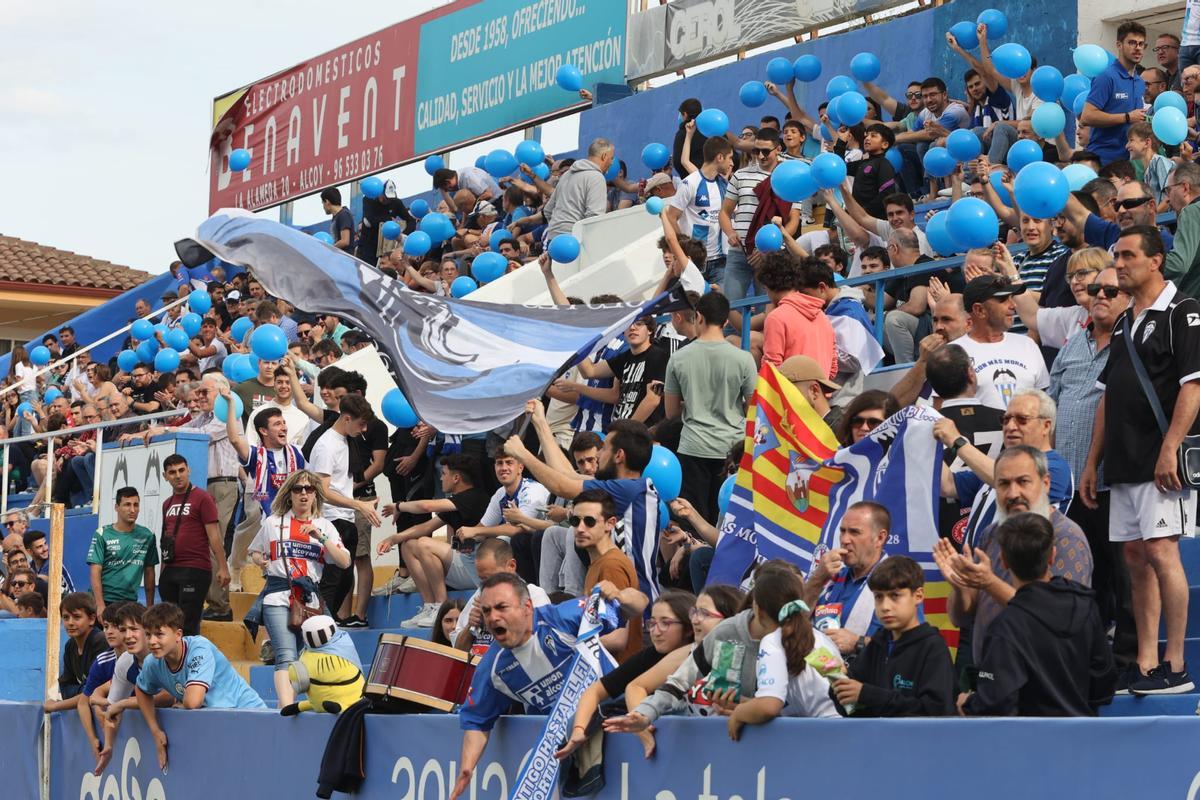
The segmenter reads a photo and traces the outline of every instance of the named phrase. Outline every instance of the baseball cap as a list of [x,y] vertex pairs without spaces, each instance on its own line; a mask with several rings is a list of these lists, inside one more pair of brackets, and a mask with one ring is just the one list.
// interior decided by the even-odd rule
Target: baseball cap
[[644,190],[647,194],[658,187],[665,185],[673,184],[672,178],[668,175],[664,173],[657,173],[649,178],[646,182]]
[[975,303],[983,303],[991,299],[1001,299],[1026,292],[1027,287],[1023,284],[1013,285],[1009,279],[1002,275],[995,274],[982,276],[972,279],[966,286],[963,293],[964,307],[969,314]]
[[233,301],[241,301],[241,294],[237,289],[230,291],[225,295],[226,302]]
[[814,380],[832,391],[839,391],[842,387],[829,379],[827,370],[821,368],[819,364],[811,357],[803,355],[797,355],[784,360],[777,368],[781,375],[793,383]]

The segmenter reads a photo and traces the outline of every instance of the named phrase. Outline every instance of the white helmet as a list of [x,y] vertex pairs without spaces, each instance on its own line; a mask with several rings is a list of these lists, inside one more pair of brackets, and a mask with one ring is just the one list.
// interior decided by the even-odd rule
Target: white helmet
[[339,630],[336,623],[332,617],[325,615],[318,615],[310,618],[303,622],[301,629],[304,642],[308,648],[317,649],[329,643]]

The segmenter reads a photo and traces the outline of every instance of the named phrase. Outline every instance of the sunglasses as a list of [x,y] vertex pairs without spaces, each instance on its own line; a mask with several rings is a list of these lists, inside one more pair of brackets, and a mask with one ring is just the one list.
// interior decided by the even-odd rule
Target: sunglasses
[[1115,299],[1122,290],[1115,286],[1094,283],[1089,285],[1085,288],[1089,296],[1096,297],[1102,293],[1108,299]]
[[906,98],[910,99],[921,98],[921,92],[919,91],[913,92],[906,92]]
[[27,581],[13,581],[10,585],[14,588],[28,587],[34,585]]
[[298,484],[291,487],[291,494],[315,494],[316,491],[316,487],[312,485],[302,485]]
[[1152,197],[1147,196],[1147,197],[1124,199],[1126,200],[1115,201],[1115,206],[1120,209],[1130,210],[1141,206],[1152,201]]
[[878,418],[861,416],[853,416],[850,421],[850,428],[856,428],[865,426],[871,431],[884,421],[882,418]]
[[773,151],[774,153],[775,148],[760,148],[756,147],[752,150],[756,156],[763,157],[769,156]]
[[592,528],[603,521],[593,516],[586,516],[582,517],[575,515],[570,515],[567,520],[569,527],[578,527],[582,524],[585,528]]

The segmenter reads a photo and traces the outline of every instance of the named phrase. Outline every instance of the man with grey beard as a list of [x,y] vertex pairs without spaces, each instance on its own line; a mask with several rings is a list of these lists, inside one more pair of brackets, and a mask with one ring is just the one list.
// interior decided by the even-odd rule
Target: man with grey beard
[[1001,559],[997,527],[1012,515],[1028,512],[1047,518],[1053,526],[1055,559],[1051,566],[1051,576],[1059,576],[1091,586],[1092,560],[1089,545],[1081,529],[1051,504],[1049,495],[1051,480],[1046,453],[1034,446],[1022,444],[1004,448],[995,462],[996,521],[983,530],[974,549],[966,545],[959,554],[947,539],[940,539],[935,546],[934,558],[952,588],[948,605],[951,619],[959,627],[971,622],[974,626],[972,639],[973,663],[980,664],[989,625],[1015,595],[1011,572]]

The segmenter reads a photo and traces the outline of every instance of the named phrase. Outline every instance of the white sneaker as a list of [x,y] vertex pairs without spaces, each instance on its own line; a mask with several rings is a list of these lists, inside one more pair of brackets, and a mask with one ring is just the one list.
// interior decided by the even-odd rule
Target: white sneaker
[[402,576],[397,572],[382,586],[377,588],[372,591],[372,596],[387,596],[400,593],[415,593],[417,589],[415,582],[410,576]]
[[426,603],[421,608],[417,615],[401,623],[401,627],[432,628],[441,604],[435,603]]

